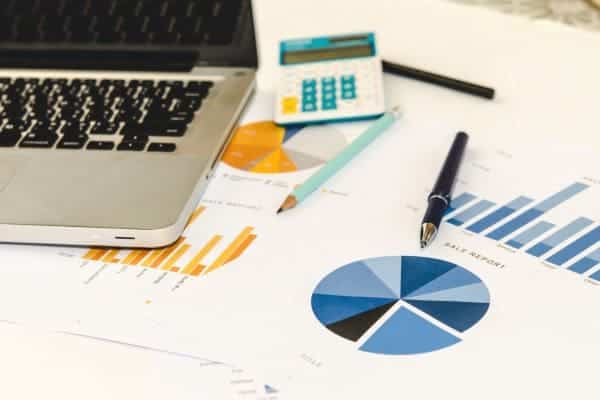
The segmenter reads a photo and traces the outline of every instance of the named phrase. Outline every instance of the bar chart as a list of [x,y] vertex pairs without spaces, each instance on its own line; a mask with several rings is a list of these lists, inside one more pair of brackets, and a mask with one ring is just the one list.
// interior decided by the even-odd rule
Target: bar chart
[[467,192],[460,194],[453,199],[446,213],[445,222],[458,227],[462,227],[468,232],[480,235],[497,242],[506,248],[516,251],[524,251],[525,254],[538,258],[546,263],[583,275],[593,272],[587,278],[600,282],[600,270],[594,271],[595,267],[600,265],[600,225],[594,228],[595,220],[582,216],[577,217],[562,226],[542,219],[551,211],[568,205],[569,201],[589,189],[590,185],[580,182],[575,182],[543,199],[536,200],[529,196],[521,195],[514,198],[505,204],[500,204]]
[[[229,239],[223,234],[215,234],[201,243],[186,236],[193,224],[197,223],[198,218],[206,211],[206,207],[200,206],[191,216],[184,233],[176,242],[166,248],[154,249],[124,249],[90,248],[82,255],[83,260],[98,262],[106,264],[118,264],[126,266],[146,268],[176,273],[196,277],[207,274],[220,268],[241,256],[252,244],[257,236],[254,232],[254,227],[247,226]],[[207,262],[212,256],[212,261]]]

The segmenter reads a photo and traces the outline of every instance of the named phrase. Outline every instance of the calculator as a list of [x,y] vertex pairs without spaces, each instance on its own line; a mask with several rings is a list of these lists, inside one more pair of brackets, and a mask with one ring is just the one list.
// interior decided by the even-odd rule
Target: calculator
[[377,53],[374,33],[347,34],[345,35],[289,40],[280,42],[280,73],[275,106],[275,122],[284,125],[356,120],[376,117],[384,114],[383,74],[381,60]]

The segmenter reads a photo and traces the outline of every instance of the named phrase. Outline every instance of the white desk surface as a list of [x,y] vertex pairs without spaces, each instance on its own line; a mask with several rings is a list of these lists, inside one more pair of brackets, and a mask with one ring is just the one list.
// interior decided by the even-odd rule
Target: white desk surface
[[[301,0],[255,0],[255,11],[260,44],[261,68],[259,75],[259,90],[273,90],[277,58],[277,44],[280,39],[333,33],[373,30],[377,31],[382,56],[390,60],[493,86],[497,89],[497,99],[491,102],[402,78],[386,77],[388,104],[402,104],[408,119],[421,119],[438,121],[451,130],[465,130],[480,139],[500,134],[511,140],[531,139],[536,140],[562,140],[571,143],[600,148],[600,119],[598,115],[600,92],[600,34],[580,31],[550,22],[537,22],[458,5],[441,0]],[[118,357],[113,360],[104,360],[106,367],[119,362]],[[182,361],[181,368],[188,368],[189,364]],[[170,364],[171,374],[175,364]],[[131,392],[125,388],[122,393]]]
[[497,99],[491,102],[410,80],[388,76],[386,80],[388,104],[402,104],[409,119],[434,120],[448,126],[448,130],[465,130],[474,136],[484,138],[501,133],[509,140],[526,139],[537,140],[563,140],[586,146],[600,146],[600,120],[598,116],[600,87],[600,34],[576,29],[557,23],[511,16],[482,8],[465,6],[442,0],[315,0],[293,1],[254,0],[261,60],[259,86],[260,90],[272,90],[277,62],[278,40],[285,38],[373,30],[377,32],[381,56],[390,60],[495,87],[497,91]]

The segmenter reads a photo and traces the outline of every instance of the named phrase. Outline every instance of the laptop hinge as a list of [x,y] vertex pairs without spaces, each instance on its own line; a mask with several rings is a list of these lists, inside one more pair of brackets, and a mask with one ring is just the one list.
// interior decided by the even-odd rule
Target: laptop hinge
[[175,51],[169,52],[141,51],[137,50],[129,51],[101,51],[97,50],[87,51],[57,50],[9,50],[5,49],[0,51],[0,68],[10,68],[19,69],[23,68],[40,69],[109,70],[154,71],[171,71],[175,72],[190,71],[195,64],[198,56],[196,52],[179,52]]

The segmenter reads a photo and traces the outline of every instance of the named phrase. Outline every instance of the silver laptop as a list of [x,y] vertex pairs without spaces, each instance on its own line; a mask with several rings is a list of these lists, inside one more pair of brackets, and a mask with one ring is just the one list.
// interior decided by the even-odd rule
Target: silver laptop
[[4,0],[0,13],[0,242],[139,247],[158,247],[170,244],[178,238],[207,185],[207,181],[254,87],[257,57],[251,0]]

